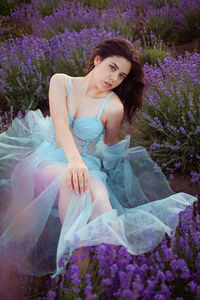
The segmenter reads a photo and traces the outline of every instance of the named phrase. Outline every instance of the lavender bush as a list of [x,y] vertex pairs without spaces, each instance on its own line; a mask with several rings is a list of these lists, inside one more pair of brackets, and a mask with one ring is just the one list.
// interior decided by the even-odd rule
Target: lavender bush
[[154,7],[149,6],[147,12],[146,10],[143,19],[144,17],[144,29],[143,29],[148,36],[152,32],[158,37],[167,42],[168,41],[173,40],[174,36],[175,33],[174,28],[176,28],[176,19],[174,15],[174,10],[168,6],[168,5],[158,9],[152,8]]
[[133,37],[137,30],[137,23],[136,12],[135,8],[127,10],[119,11],[118,7],[99,10],[96,8],[84,6],[82,2],[72,1],[63,4],[63,5],[56,8],[51,15],[47,16],[44,18],[37,18],[33,24],[32,22],[32,29],[34,34],[49,39],[59,33],[64,33],[66,30],[79,32],[83,29],[88,28],[94,28],[99,29],[103,27],[106,30],[110,31],[110,28],[129,38]]
[[[0,133],[1,133],[6,130],[10,127],[13,119],[14,119],[13,112],[13,107],[11,106],[9,111],[0,111]],[[20,112],[19,113],[20,115]]]
[[[87,60],[96,44],[103,40],[103,39],[115,37],[126,37],[125,35],[121,35],[119,27],[116,31],[109,27],[105,30],[103,25],[99,29],[93,28],[89,29],[89,28],[82,29],[80,33],[75,31],[70,32],[67,28],[64,34],[60,34],[56,36],[50,40],[50,46],[52,50],[54,58],[54,68],[55,72],[62,72],[67,73],[71,75],[78,76],[83,76]],[[139,40],[132,43],[138,51],[141,51],[141,44]]]
[[121,8],[118,3],[118,5],[111,9],[102,10],[99,22],[100,26],[104,24],[104,27],[106,30],[112,28],[115,32],[119,31],[119,33],[128,39],[132,40],[136,40],[138,35],[139,20],[138,19],[136,13],[136,8],[133,6],[125,7]]
[[89,0],[84,0],[82,1],[84,5],[84,6],[93,7],[99,9],[104,9],[112,6],[112,0],[95,0],[97,1]]
[[186,41],[190,41],[195,38],[200,36],[200,2],[197,0],[193,0],[189,1],[185,0],[181,0],[179,4],[178,10],[177,19],[178,20],[180,25],[179,28],[179,38],[181,42]]
[[10,109],[6,111],[0,111],[0,133],[4,132],[6,130],[11,126],[12,122],[15,118],[20,119],[25,116],[28,112],[28,110],[24,109],[21,112],[20,109],[17,113],[16,110],[14,113],[14,110],[12,106],[10,106]]
[[43,18],[38,18],[36,22],[32,26],[34,34],[49,39],[59,33],[64,33],[67,28],[70,31],[76,30],[74,31],[80,32],[84,28],[92,28],[98,25],[99,19],[99,12],[97,9],[84,7],[82,3],[75,1],[67,2],[62,6],[57,7],[52,14]]
[[0,3],[0,14],[1,16],[5,16],[9,13],[10,9],[14,7],[15,4],[11,2],[5,1],[7,0],[2,0]]
[[190,39],[199,36],[199,19],[200,4],[198,0],[192,0],[192,3],[184,0],[178,0],[174,1],[168,0],[159,0],[127,1],[109,0],[105,1],[99,0],[94,2],[89,0],[80,2],[76,0],[67,1],[61,0],[51,1],[53,0],[32,0],[31,3],[23,3],[11,10],[10,15],[5,19],[1,18],[3,32],[9,33],[13,36],[19,37],[25,32],[49,39],[54,35],[60,32],[63,33],[66,29],[79,31],[84,28],[88,27],[101,26],[105,20],[104,15],[107,14],[106,26],[116,29],[119,25],[121,34],[127,34],[128,38],[137,39],[141,36],[141,32],[148,34],[152,31],[163,40],[168,41],[180,41],[180,36],[182,41]]
[[11,38],[7,42],[0,45],[0,55],[1,59],[0,64],[0,96],[7,100],[7,105],[14,106],[15,110],[31,109],[35,109],[39,101],[46,101],[50,76],[53,72],[51,60],[51,51],[47,40],[27,36],[23,36],[23,39],[16,38],[16,39]]
[[[80,32],[66,30],[64,34],[57,35],[49,41],[45,39],[34,37],[23,36],[23,39],[10,39],[5,43],[0,46],[1,65],[0,74],[0,95],[3,99],[5,97],[9,106],[14,106],[15,110],[35,109],[40,102],[40,107],[45,103],[47,103],[47,99],[49,80],[52,74],[62,72],[72,75],[77,76],[83,75],[83,71],[85,67],[88,56],[93,47],[103,39],[116,36],[114,31],[105,31],[103,27],[98,30],[95,28],[90,29],[84,29]],[[119,31],[116,35],[120,36]]]
[[28,34],[32,34],[33,33],[32,28],[32,23],[34,19],[39,17],[39,14],[37,10],[30,4],[25,3],[21,3],[21,5],[20,6],[16,6],[12,9],[10,10],[9,15],[3,16],[5,17],[0,18],[1,25],[1,29],[0,36],[1,40],[5,40],[9,38],[9,37],[12,38],[17,37],[21,38],[24,33]]
[[164,63],[160,62],[158,66],[149,66],[147,63],[144,67],[148,87],[146,93],[144,108],[139,119],[139,130],[138,128],[139,144],[145,145],[149,149],[152,156],[166,169],[172,172],[177,169],[186,172],[190,171],[198,174],[200,169],[200,78],[200,55],[196,53],[192,54],[186,52],[185,57],[178,56],[178,59],[172,59],[169,55],[165,58]]
[[112,31],[108,32],[101,28],[98,31],[95,27],[90,29],[84,29],[79,33],[75,31],[69,32],[71,31],[66,30],[64,34],[57,35],[56,37],[51,39],[50,42],[51,49],[53,50],[54,56],[54,66],[55,72],[63,72],[71,75],[78,76],[83,75],[84,70],[88,57],[91,53],[92,49],[94,48],[97,43],[106,38],[114,37],[116,32]]
[[82,281],[80,278],[80,273],[75,261],[77,260],[72,257],[70,262],[67,267],[65,273],[48,281],[48,291],[45,299],[131,299],[164,299],[199,299],[200,295],[200,283],[199,285],[200,272],[200,201],[196,201],[193,205],[188,207],[184,212],[179,213],[179,224],[174,237],[170,238],[167,234],[161,243],[152,251],[136,256],[130,255],[124,247],[103,244],[86,248],[92,253],[92,263],[89,270]]
[[54,9],[63,4],[63,1],[59,0],[41,0],[43,1],[36,0],[32,0],[31,3],[33,7],[35,7],[42,17],[44,17],[52,14]]
[[149,2],[149,6],[150,4],[153,8],[158,9],[159,9],[165,6],[165,5],[169,6],[168,5],[171,7],[178,7],[180,0],[150,0]]

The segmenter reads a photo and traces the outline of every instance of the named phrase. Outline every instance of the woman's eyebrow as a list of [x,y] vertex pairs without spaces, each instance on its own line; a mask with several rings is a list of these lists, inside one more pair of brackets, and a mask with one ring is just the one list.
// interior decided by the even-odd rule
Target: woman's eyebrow
[[[119,69],[119,68],[116,63],[112,62],[110,63],[114,64],[117,69]],[[127,74],[123,72],[120,72],[123,74],[127,76]]]

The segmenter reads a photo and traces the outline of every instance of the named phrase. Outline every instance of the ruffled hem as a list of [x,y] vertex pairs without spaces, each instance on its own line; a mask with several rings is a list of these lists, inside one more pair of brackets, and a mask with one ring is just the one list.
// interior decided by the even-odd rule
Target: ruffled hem
[[38,180],[37,175],[42,166],[49,163],[59,165],[67,164],[67,160],[61,148],[51,143],[51,130],[50,117],[43,117],[40,110],[30,111],[23,119],[14,120],[12,126],[5,132],[0,135],[1,156],[0,161],[1,216],[0,229],[1,227],[0,248],[6,258],[21,272],[30,274],[43,275],[49,273],[57,274],[62,272],[63,266],[60,261],[68,262],[74,250],[80,247],[95,245],[102,243],[125,246],[130,254],[135,255],[149,251],[159,244],[166,233],[171,236],[175,234],[176,227],[178,223],[178,214],[198,199],[190,195],[183,193],[174,194],[159,166],[150,157],[145,148],[141,147],[130,147],[130,136],[116,144],[111,146],[106,145],[102,139],[97,145],[95,155],[84,155],[83,159],[88,167],[90,176],[96,178],[102,184],[111,205],[111,210],[107,207],[100,192],[94,199],[89,191],[82,195],[78,195],[73,192],[62,227],[60,221],[56,201],[57,201],[62,180],[65,173],[64,169],[56,173],[54,177],[44,186]]

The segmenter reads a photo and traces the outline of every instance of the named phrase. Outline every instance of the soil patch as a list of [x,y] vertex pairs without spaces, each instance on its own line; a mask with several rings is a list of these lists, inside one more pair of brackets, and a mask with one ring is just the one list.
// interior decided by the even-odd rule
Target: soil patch
[[199,199],[200,197],[200,182],[194,183],[191,182],[191,178],[190,174],[186,174],[186,176],[183,176],[183,174],[177,173],[174,174],[174,178],[172,181],[169,177],[169,173],[165,172],[163,172],[165,175],[170,184],[170,186],[174,192],[182,192],[187,193],[194,196],[198,195]]
[[181,55],[182,56],[186,55],[185,54],[185,51],[187,51],[191,53],[196,52],[200,53],[200,37],[196,38],[193,41],[186,43],[178,45],[174,45],[173,50],[174,48],[174,56],[177,57]]

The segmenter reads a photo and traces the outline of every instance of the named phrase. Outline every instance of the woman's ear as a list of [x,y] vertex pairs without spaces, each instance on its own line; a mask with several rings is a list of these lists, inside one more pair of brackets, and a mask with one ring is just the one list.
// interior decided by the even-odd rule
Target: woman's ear
[[97,55],[94,60],[94,64],[95,66],[99,64],[101,61],[101,57],[98,55]]

